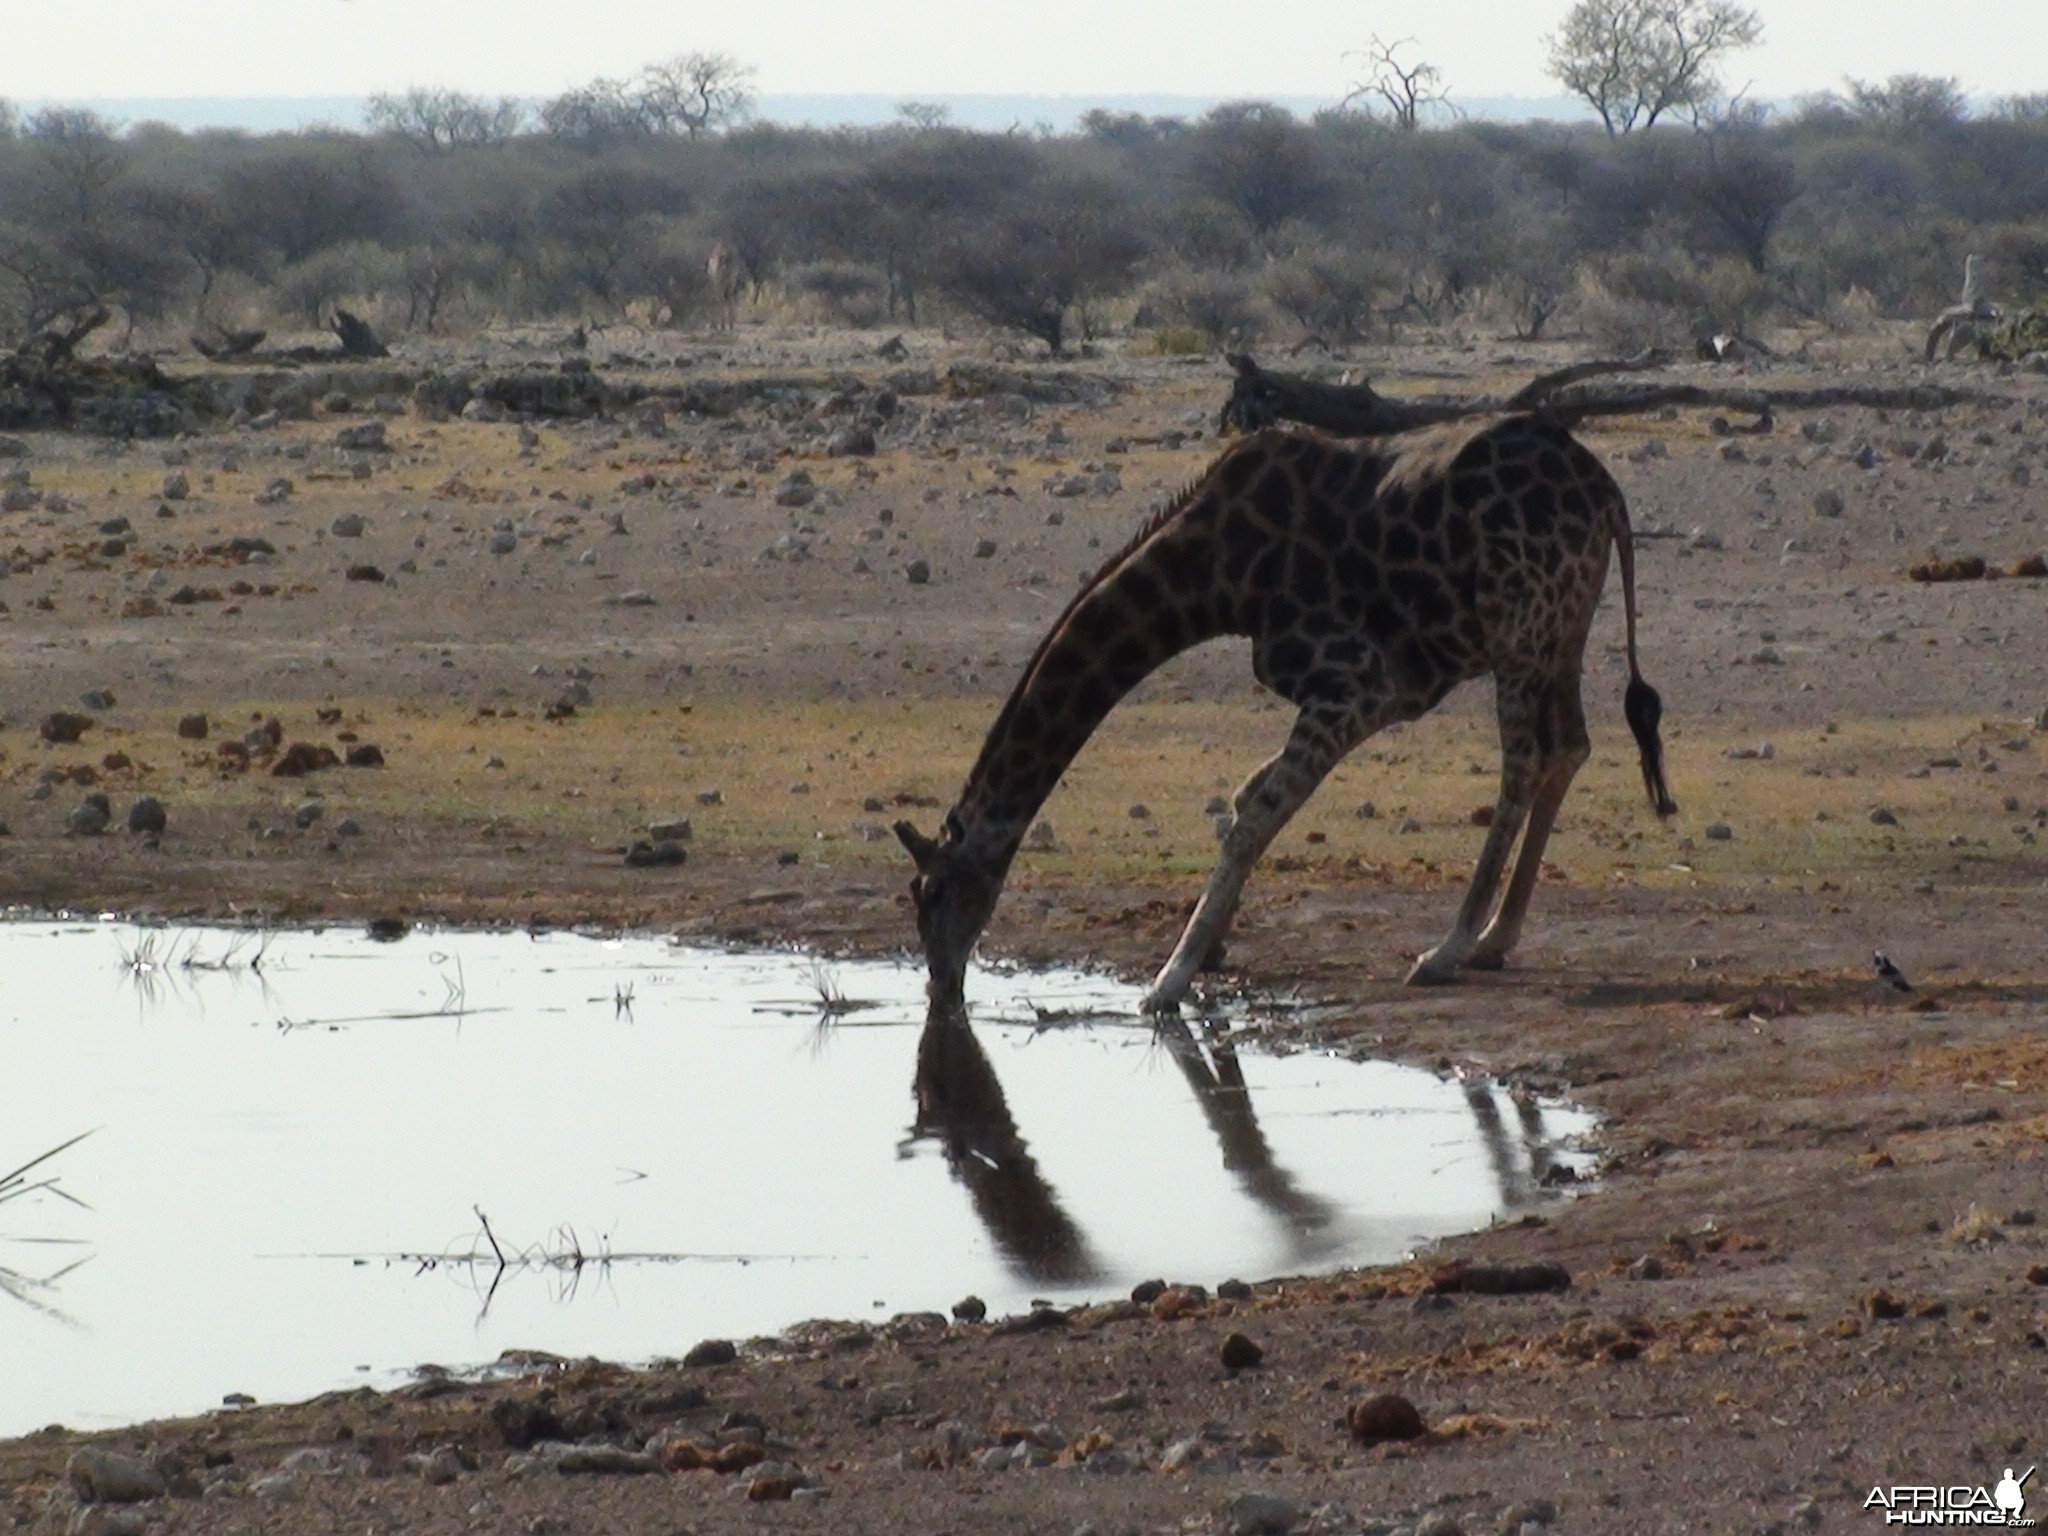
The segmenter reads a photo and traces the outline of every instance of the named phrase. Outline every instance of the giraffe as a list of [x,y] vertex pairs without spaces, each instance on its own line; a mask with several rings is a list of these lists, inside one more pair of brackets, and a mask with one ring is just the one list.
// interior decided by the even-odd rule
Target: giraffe
[[743,284],[743,274],[738,257],[722,240],[712,245],[706,261],[706,273],[714,305],[713,329],[731,332],[736,326],[739,295]]
[[[1583,655],[1613,547],[1620,554],[1628,676],[1624,704],[1650,800],[1660,817],[1676,812],[1663,776],[1659,695],[1641,676],[1636,647],[1633,552],[1625,498],[1605,467],[1554,417],[1538,411],[1360,441],[1270,427],[1235,442],[1083,586],[1044,638],[994,722],[959,797],[934,838],[904,820],[894,827],[916,865],[911,890],[934,1003],[960,999],[968,957],[992,915],[1026,828],[1082,746],[1123,695],[1173,655],[1216,636],[1249,636],[1255,677],[1298,709],[1286,744],[1239,788],[1219,859],[1184,931],[1144,999],[1147,1012],[1174,1009],[1227,931],[1245,881],[1262,852],[1338,761],[1377,730],[1427,714],[1460,682],[1492,673],[1503,758],[1497,806],[1468,890],[1447,936],[1414,963],[1409,983],[1451,982],[1462,967],[1498,969],[1517,942],[1559,804],[1590,750],[1580,695]],[[1524,825],[1522,847],[1496,911],[1493,899]]]

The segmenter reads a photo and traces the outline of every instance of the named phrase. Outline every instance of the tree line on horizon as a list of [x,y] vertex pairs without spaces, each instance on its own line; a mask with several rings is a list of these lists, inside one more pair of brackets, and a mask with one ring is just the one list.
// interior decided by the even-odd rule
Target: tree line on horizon
[[626,80],[598,80],[539,106],[427,88],[373,99],[365,129],[258,134],[112,123],[85,109],[50,107],[23,118],[0,102],[0,342],[13,344],[76,309],[108,306],[148,345],[190,330],[317,324],[343,304],[395,335],[558,318],[691,325],[712,312],[704,260],[715,242],[737,260],[757,307],[813,323],[865,326],[970,320],[1062,348],[1075,339],[1140,328],[1169,351],[1313,337],[1335,348],[1383,338],[1399,327],[1493,328],[1536,339],[1570,326],[1604,346],[1627,347],[1796,321],[1852,326],[1878,317],[1927,317],[1954,299],[1966,252],[1982,254],[1992,294],[2012,304],[2048,299],[2048,94],[2009,98],[1975,113],[1955,80],[1909,75],[1809,99],[1783,116],[1711,99],[1618,98],[1591,125],[1472,123],[1442,112],[1435,72],[1374,41],[1370,77],[1341,107],[1302,118],[1268,102],[1231,102],[1194,119],[1093,111],[1071,133],[966,131],[941,106],[910,102],[883,128],[795,128],[750,121],[751,71],[722,54],[688,54]]

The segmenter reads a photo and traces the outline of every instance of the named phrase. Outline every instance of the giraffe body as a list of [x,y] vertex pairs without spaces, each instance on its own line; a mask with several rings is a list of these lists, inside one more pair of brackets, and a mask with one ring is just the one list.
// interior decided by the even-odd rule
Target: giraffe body
[[[1147,998],[1148,1009],[1176,1005],[1226,933],[1246,877],[1271,840],[1340,759],[1378,729],[1428,713],[1461,681],[1493,674],[1503,753],[1499,801],[1469,889],[1450,933],[1409,973],[1411,982],[1451,981],[1462,966],[1498,967],[1517,940],[1559,803],[1590,750],[1579,692],[1583,653],[1614,547],[1621,551],[1630,673],[1625,705],[1653,805],[1670,814],[1656,729],[1661,703],[1636,669],[1632,555],[1625,499],[1599,460],[1550,417],[1526,413],[1360,442],[1270,428],[1235,443],[1083,588],[1044,639],[997,719],[938,839],[897,824],[919,870],[912,887],[935,1000],[959,997],[968,955],[989,919],[1025,830],[1076,754],[1117,701],[1170,656],[1219,635],[1249,636],[1255,676],[1298,709],[1286,746],[1245,781],[1206,892]],[[1496,911],[1494,899],[1517,838],[1523,846]]]

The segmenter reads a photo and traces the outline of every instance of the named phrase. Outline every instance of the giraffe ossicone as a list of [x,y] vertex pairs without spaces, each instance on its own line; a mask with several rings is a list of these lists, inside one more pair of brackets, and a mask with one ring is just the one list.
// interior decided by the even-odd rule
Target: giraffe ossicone
[[996,907],[1011,863],[1036,813],[1092,732],[1129,690],[1172,656],[1214,637],[1248,636],[1256,678],[1298,709],[1287,743],[1240,787],[1218,861],[1192,917],[1145,999],[1153,1011],[1176,1006],[1227,932],[1245,881],[1266,847],[1340,759],[1378,729],[1427,714],[1461,681],[1493,675],[1503,760],[1498,802],[1467,893],[1448,935],[1414,964],[1410,982],[1449,982],[1464,968],[1498,968],[1517,942],[1559,805],[1590,750],[1580,694],[1584,652],[1613,552],[1621,565],[1628,679],[1623,701],[1651,802],[1661,817],[1676,811],[1663,777],[1659,695],[1642,679],[1636,649],[1632,537],[1623,493],[1597,457],[1552,417],[1532,412],[1358,442],[1297,430],[1265,429],[1233,444],[1082,587],[1041,642],[990,730],[957,801],[934,839],[902,821],[895,828],[917,867],[911,890],[934,1003],[958,1002],[969,957]]

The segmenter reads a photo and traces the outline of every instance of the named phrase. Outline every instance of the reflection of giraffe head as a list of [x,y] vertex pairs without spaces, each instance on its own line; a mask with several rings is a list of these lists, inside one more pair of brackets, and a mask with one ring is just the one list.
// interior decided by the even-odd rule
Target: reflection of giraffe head
[[949,813],[936,840],[923,835],[907,820],[896,823],[894,830],[912,856],[917,871],[910,888],[915,907],[918,932],[928,965],[930,998],[935,1005],[956,1002],[963,997],[965,973],[970,954],[998,903],[1006,870],[971,854],[964,845],[964,828],[957,813]]

